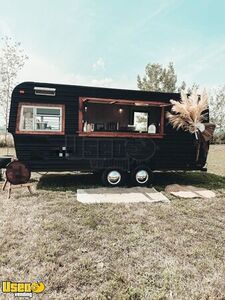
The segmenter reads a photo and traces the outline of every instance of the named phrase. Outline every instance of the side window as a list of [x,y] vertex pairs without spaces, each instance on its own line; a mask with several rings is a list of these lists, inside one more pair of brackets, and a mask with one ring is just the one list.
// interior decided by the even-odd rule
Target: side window
[[136,112],[135,110],[134,115],[134,124],[137,131],[142,132],[147,132],[148,130],[148,113],[146,112]]
[[35,130],[47,130],[60,131],[61,129],[61,120],[62,116],[61,111],[59,108],[38,108],[36,109],[35,118],[35,123],[34,121]]
[[21,104],[19,111],[19,120],[17,126],[17,132],[20,133],[26,132],[39,133],[45,132],[54,133],[64,133],[64,105],[57,106],[47,105],[40,105],[34,104],[36,105]]

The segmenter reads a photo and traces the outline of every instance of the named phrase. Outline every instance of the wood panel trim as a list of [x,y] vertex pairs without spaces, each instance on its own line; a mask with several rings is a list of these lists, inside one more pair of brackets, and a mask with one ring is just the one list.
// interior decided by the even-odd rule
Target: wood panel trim
[[[98,131],[92,132],[84,132],[83,129],[84,101],[85,103],[87,99],[90,99],[99,100],[99,103],[102,103],[102,100],[107,100],[109,105],[110,104],[115,104],[114,101],[114,99],[110,99],[112,103],[110,103],[109,99],[97,98],[83,97],[79,97],[79,115],[78,126],[78,130],[77,132],[79,136],[106,137],[121,137],[150,138],[155,139],[163,138],[165,134],[164,133],[164,127],[165,111],[165,107],[170,105],[172,104],[163,104],[159,101],[160,105],[154,105],[161,108],[160,128],[160,132],[156,134],[143,133],[125,132],[105,132],[107,131],[102,132]],[[133,107],[139,107],[134,105],[133,105]],[[116,101],[122,101],[120,100],[115,100]]]
[[[138,100],[133,100],[109,98],[105,98],[87,97],[79,97],[80,101],[85,102],[92,103],[96,103],[113,104],[117,104],[118,101],[118,105],[123,105],[146,106],[146,105],[153,106],[162,107],[166,106],[170,106],[173,104],[158,101],[154,101]],[[140,105],[135,105],[135,103],[139,104]]]
[[161,107],[161,113],[160,128],[160,135],[163,135],[164,131],[164,127],[165,113],[165,107],[163,107],[165,106]]
[[96,137],[118,137],[143,138],[160,139],[164,137],[164,134],[154,134],[142,133],[124,132],[103,132],[105,131],[100,132],[94,131],[96,132],[85,132],[79,131],[78,134],[79,136]]
[[[17,114],[16,127],[16,134],[20,134],[27,135],[25,134],[36,135],[64,135],[65,133],[65,105],[63,104],[36,103],[26,102],[20,102],[18,106]],[[20,119],[22,106],[30,106],[49,107],[58,107],[62,109],[62,125],[61,123],[62,128],[61,131],[50,131],[46,130],[42,131],[27,131],[25,130],[21,131],[20,128]]]
[[83,113],[84,105],[84,100],[85,98],[80,97],[79,100],[79,106],[78,121],[78,128],[79,132],[82,132],[83,130],[83,117],[84,111]]

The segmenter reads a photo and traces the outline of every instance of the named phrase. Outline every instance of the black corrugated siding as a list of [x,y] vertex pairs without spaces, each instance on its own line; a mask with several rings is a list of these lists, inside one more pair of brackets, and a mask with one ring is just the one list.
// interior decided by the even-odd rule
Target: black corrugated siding
[[[84,169],[103,168],[115,165],[123,165],[125,169],[129,168],[132,159],[127,154],[127,143],[132,139],[124,138],[101,138],[100,140],[92,137],[87,138],[77,137],[76,132],[78,129],[78,113],[79,97],[91,97],[135,100],[158,101],[168,103],[172,99],[176,100],[180,99],[180,94],[174,93],[163,93],[128,90],[88,87],[29,82],[25,82],[17,86],[13,92],[10,113],[9,126],[9,130],[14,136],[16,152],[19,159],[25,162],[30,166],[32,170],[75,170]],[[17,111],[19,102],[65,104],[65,136],[47,135],[20,135],[15,133]],[[188,133],[181,131],[177,132],[174,130],[167,130],[167,135],[162,139],[153,139],[156,146],[156,153],[152,158],[142,161],[154,169],[161,169],[170,168],[175,169],[196,168],[195,163],[195,145],[194,136]],[[34,94],[34,86],[56,88],[56,96],[38,96]],[[58,154],[60,150],[65,144],[70,154],[69,158],[59,158]],[[113,142],[113,151],[110,150],[110,142]],[[147,150],[143,148],[140,152],[140,156]],[[24,91],[24,95],[19,93],[20,89]],[[139,162],[141,161],[139,156]]]

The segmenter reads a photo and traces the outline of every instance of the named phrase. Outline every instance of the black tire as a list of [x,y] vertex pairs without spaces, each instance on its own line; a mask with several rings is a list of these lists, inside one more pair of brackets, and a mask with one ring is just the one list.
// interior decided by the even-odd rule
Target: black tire
[[137,167],[131,172],[131,178],[133,185],[138,186],[149,186],[152,182],[153,178],[153,174],[151,170],[147,167],[142,165]]
[[122,170],[116,169],[107,169],[102,172],[102,177],[101,177],[103,185],[105,186],[116,187],[120,186],[124,183],[125,179],[125,174]]

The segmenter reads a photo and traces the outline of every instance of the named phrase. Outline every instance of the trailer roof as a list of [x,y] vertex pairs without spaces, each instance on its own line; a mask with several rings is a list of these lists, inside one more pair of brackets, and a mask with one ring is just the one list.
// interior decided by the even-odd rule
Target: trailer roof
[[138,100],[149,101],[153,98],[153,101],[168,102],[171,98],[176,100],[180,99],[180,93],[171,93],[151,91],[146,91],[131,89],[110,88],[102,87],[86,86],[66,84],[61,84],[41,82],[23,82],[18,85],[14,88],[13,94],[18,92],[18,90],[24,89],[31,92],[32,89],[32,93],[35,87],[40,87],[52,89],[56,89],[56,94],[61,95],[67,95],[71,94],[79,95],[83,97],[90,97],[115,98],[119,99],[123,98],[132,100],[136,98]]

